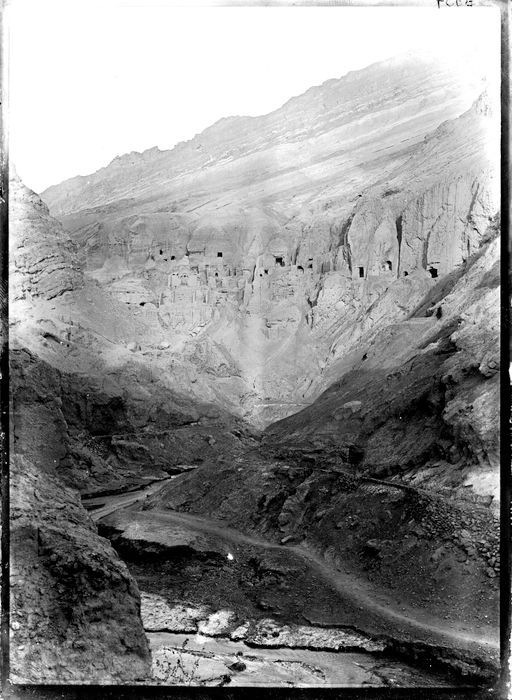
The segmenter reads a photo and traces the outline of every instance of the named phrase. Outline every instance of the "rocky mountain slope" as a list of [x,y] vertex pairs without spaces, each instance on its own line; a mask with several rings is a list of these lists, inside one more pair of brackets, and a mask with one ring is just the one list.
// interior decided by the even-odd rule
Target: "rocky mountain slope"
[[[213,589],[218,606],[239,605],[240,620],[280,614],[282,624],[328,624],[339,602],[328,584],[317,609],[292,591],[290,571],[270,579],[247,554],[235,582],[220,552],[213,563],[192,545],[183,553],[182,528],[169,526],[169,543],[161,544],[170,510],[184,513],[200,532],[214,526],[245,546],[251,537],[278,559],[299,553],[317,568],[301,565],[310,590],[318,589],[318,571],[340,571],[401,623],[350,606],[349,624],[370,636],[386,634],[386,644],[478,678],[494,674],[498,555],[498,296],[499,292],[498,129],[495,97],[473,73],[466,81],[427,57],[409,55],[328,81],[262,118],[226,118],[174,150],[123,155],[98,172],[51,187],[40,198],[12,176],[11,185],[11,353],[14,477],[18,485],[11,526],[16,549],[13,590],[13,667],[17,679],[32,680],[45,666],[46,681],[135,681],[149,672],[148,651],[141,626],[137,582],[170,603],[184,591],[200,607]],[[123,492],[186,471],[143,501],[110,515],[101,527],[130,566],[131,575],[105,540],[99,537],[76,497]],[[102,620],[109,622],[99,665],[90,652],[103,635]],[[235,603],[225,597],[236,588]]]
[[49,467],[46,472],[44,460],[32,461],[21,455],[15,455],[11,463],[11,479],[12,497],[10,513],[11,544],[10,663],[10,680],[16,683],[77,683],[84,684],[141,682],[150,675],[150,653],[140,618],[140,595],[136,583],[107,540],[98,536],[94,525],[82,507],[77,492],[65,487]]
[[144,326],[95,283],[85,279],[76,260],[76,248],[42,202],[13,176],[10,183],[10,327],[10,364],[12,440],[10,529],[11,533],[11,680],[20,683],[133,683],[147,680],[151,670],[149,649],[140,618],[140,595],[135,581],[108,542],[100,536],[81,504],[78,493],[114,492],[163,478],[213,456],[226,458],[245,444],[253,444],[252,431],[221,408],[174,392],[128,350],[126,341],[135,343]]
[[[208,465],[167,485],[140,508],[145,518],[175,511],[213,518],[249,535],[256,533],[289,549],[297,545],[323,558],[339,576],[357,578],[356,590],[369,585],[371,599],[383,602],[388,611],[400,611],[404,618],[398,631],[389,622],[379,625],[396,640],[407,643],[407,625],[424,620],[431,628],[430,633],[416,630],[413,639],[421,640],[434,658],[475,674],[495,668],[499,563],[499,472],[498,449],[499,364],[496,313],[499,281],[497,223],[491,225],[481,247],[464,268],[436,282],[408,319],[392,324],[357,347],[358,362],[341,376],[315,401],[305,409],[266,428],[260,447],[226,464]],[[360,610],[355,621],[343,621],[368,634],[376,618],[367,621]],[[459,630],[448,646],[440,645],[434,629]],[[283,614],[281,599],[268,593],[265,599],[274,614]],[[468,647],[467,633],[482,640],[477,651]],[[293,591],[292,598],[300,597],[300,591]],[[245,594],[253,599],[252,589]]]
[[407,56],[361,70],[314,88],[265,117],[223,119],[203,133],[169,151],[152,150],[120,157],[93,175],[72,179],[45,191],[42,196],[78,246],[78,257],[88,280],[95,280],[150,330],[138,335],[142,351],[152,355],[161,343],[177,359],[172,373],[182,390],[209,397],[261,427],[310,403],[327,385],[322,376],[338,352],[346,356],[362,331],[406,316],[432,283],[430,275],[444,275],[459,266],[475,251],[497,207],[497,131],[491,96],[477,98],[483,86],[477,75],[463,81],[452,69],[424,56]]
[[151,336],[151,326],[96,283],[84,276],[76,259],[76,248],[57,221],[49,216],[46,206],[14,177],[11,181],[11,340],[12,402],[15,447],[31,458],[45,458],[54,465],[64,482],[87,493],[123,488],[152,479],[162,478],[179,465],[193,464],[220,450],[213,433],[222,433],[222,451],[251,437],[251,429],[221,408],[205,400],[209,392],[205,389],[202,401],[176,390],[172,370],[175,360],[159,349],[151,353],[160,361],[155,367],[144,353],[133,352],[141,340]]

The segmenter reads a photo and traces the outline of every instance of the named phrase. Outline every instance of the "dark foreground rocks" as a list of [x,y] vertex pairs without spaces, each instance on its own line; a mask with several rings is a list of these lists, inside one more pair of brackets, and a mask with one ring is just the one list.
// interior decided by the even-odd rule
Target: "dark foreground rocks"
[[11,469],[11,627],[10,647],[11,681],[18,683],[78,683],[83,684],[106,683],[131,683],[144,680],[150,673],[150,654],[140,618],[140,595],[136,583],[107,540],[98,536],[94,525],[82,507],[77,494],[63,485],[55,476],[46,473],[22,456],[14,456]]

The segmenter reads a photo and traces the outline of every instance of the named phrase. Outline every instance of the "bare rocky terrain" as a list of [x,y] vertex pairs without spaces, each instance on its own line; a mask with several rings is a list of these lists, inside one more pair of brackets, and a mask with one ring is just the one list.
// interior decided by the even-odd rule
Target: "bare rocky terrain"
[[121,156],[95,174],[74,178],[37,195],[11,176],[11,352],[14,492],[11,519],[13,562],[12,677],[30,682],[132,682],[225,684],[454,686],[495,682],[498,666],[499,520],[499,225],[498,112],[494,92],[473,73],[465,84],[449,68],[420,55],[407,55],[311,88],[268,116],[227,118],[170,151],[153,150]]

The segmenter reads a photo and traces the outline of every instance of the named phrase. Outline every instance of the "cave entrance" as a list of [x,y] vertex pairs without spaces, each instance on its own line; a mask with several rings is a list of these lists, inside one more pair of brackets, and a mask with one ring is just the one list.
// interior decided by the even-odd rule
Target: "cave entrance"
[[286,265],[282,256],[276,256],[275,260],[276,264],[282,267]]
[[171,261],[174,260],[175,260],[175,255],[171,255]]
[[358,268],[359,278],[364,278],[364,268],[365,267],[361,266]]
[[388,260],[383,263],[383,269],[386,271],[392,271],[392,262]]
[[438,277],[438,269],[433,267],[429,267],[428,271],[433,279]]
[[160,255],[163,255],[163,249],[160,249],[159,252]]
[[304,268],[303,267],[299,265],[297,268],[298,271],[303,272],[304,272]]
[[223,257],[223,253],[221,252],[217,252],[217,258],[221,258]]
[[409,273],[406,271],[404,271],[403,274],[404,277],[408,276]]
[[269,271],[268,269],[264,269],[265,276],[266,275],[268,275]]

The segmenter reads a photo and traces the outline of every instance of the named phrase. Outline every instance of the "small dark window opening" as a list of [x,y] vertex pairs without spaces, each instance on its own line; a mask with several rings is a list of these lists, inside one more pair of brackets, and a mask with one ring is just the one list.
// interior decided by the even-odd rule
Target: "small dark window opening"
[[217,256],[218,258],[222,258],[223,257],[223,253],[221,252],[217,252]]
[[141,302],[138,304],[142,307],[146,305],[144,304],[147,302]]
[[275,258],[276,264],[276,265],[285,266],[285,264],[283,258],[284,257],[279,256]]
[[219,273],[217,272],[215,272],[215,277],[218,277],[219,275]]
[[409,273],[406,271],[404,271],[403,275],[404,277],[408,276]]
[[436,318],[439,319],[442,317],[442,308],[440,307],[438,307],[436,313]]
[[261,277],[263,276],[263,272],[260,271],[259,274],[260,278]]
[[302,271],[300,272],[304,272],[304,268],[303,267],[299,265],[297,268],[297,270]]
[[171,261],[174,260],[175,260],[175,255],[171,255]]
[[438,272],[437,268],[431,267],[430,267],[428,271],[433,279],[438,277]]
[[362,358],[363,361],[367,359],[368,356],[367,353],[365,353]]
[[167,263],[168,259],[169,258],[164,258],[164,262],[165,260]]
[[163,251],[164,250],[160,249],[159,254],[162,255],[163,255]]
[[269,271],[268,269],[265,269],[264,272],[267,276]]
[[361,266],[358,268],[359,272],[359,277],[362,278],[364,277],[364,267]]
[[308,265],[308,269],[313,269],[313,264],[311,263],[309,264]]

